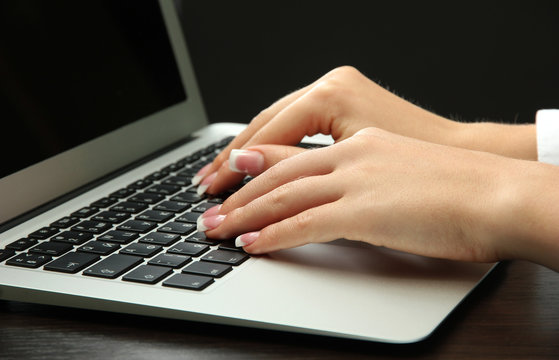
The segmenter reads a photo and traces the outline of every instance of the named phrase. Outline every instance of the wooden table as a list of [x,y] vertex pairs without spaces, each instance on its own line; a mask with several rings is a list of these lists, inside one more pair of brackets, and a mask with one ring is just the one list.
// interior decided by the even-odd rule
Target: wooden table
[[501,264],[444,323],[427,341],[409,345],[391,345],[207,324],[38,305],[15,302],[0,301],[0,359],[97,359],[215,359],[348,359],[371,358],[387,359],[412,357],[419,359],[559,359],[559,274],[538,265],[517,261]]

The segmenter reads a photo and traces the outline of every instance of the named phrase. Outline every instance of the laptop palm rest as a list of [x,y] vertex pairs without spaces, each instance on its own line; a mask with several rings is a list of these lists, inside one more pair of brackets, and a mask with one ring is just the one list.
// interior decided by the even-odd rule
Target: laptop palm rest
[[[273,328],[282,323],[288,330],[338,336],[397,343],[415,342],[426,338],[481,280],[495,264],[476,264],[428,258],[344,240],[339,240],[326,244],[310,244],[297,248],[278,251],[262,257],[251,266],[249,271],[239,274],[253,298],[247,303],[234,301],[241,317],[249,318],[257,314],[256,318],[268,318]],[[268,277],[266,282],[261,277]]]

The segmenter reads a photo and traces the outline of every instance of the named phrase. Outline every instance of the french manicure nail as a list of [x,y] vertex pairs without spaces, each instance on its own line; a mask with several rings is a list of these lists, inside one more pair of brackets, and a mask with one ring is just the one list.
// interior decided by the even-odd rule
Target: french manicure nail
[[255,242],[259,236],[261,232],[249,232],[251,233],[246,233],[239,236],[235,239],[235,246],[238,247],[242,247],[247,246]]
[[197,231],[199,232],[203,232],[217,228],[224,221],[226,217],[226,215],[216,215],[212,216],[207,216],[209,217],[200,216],[197,220]]
[[230,151],[229,162],[229,166],[230,170],[238,173],[253,174],[257,174],[261,173],[264,165],[264,157],[260,152],[256,151],[238,149],[234,149]]
[[193,185],[198,185],[204,177],[204,176],[210,168],[211,164],[207,164],[198,171],[191,181]]
[[215,172],[211,174],[204,178],[200,184],[197,189],[197,193],[200,197],[201,196],[204,194],[211,184],[215,179],[217,175],[217,172]]

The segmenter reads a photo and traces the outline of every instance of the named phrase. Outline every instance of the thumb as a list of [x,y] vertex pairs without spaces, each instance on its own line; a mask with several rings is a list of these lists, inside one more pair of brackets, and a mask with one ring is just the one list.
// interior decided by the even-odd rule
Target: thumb
[[240,173],[247,174],[251,176],[256,176],[268,169],[279,162],[290,157],[305,151],[305,149],[293,146],[277,145],[259,145],[246,148],[247,149],[232,149],[229,158],[229,169],[235,172]]

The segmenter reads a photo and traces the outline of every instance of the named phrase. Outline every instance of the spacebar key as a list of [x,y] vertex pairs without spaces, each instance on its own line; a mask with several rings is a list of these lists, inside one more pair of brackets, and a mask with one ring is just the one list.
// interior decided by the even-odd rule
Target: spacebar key
[[143,262],[143,259],[139,257],[119,254],[114,254],[90,267],[83,272],[83,275],[107,278],[113,279],[119,276],[128,270]]

